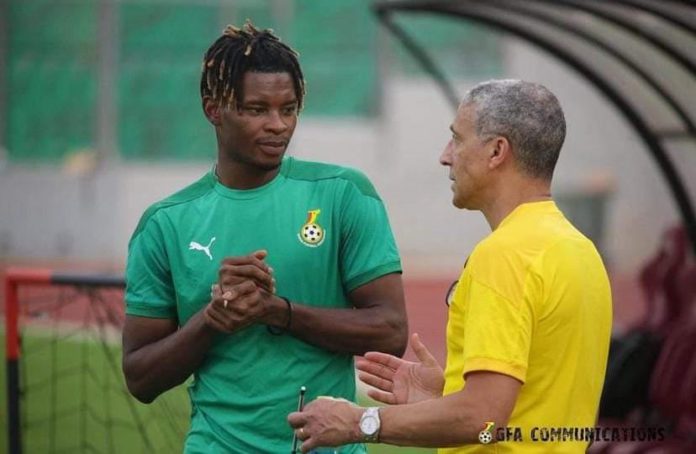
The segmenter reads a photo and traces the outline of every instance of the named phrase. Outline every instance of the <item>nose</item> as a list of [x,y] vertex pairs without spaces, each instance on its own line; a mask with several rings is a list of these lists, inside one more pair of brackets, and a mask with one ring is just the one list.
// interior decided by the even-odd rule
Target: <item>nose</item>
[[452,150],[453,144],[451,139],[447,144],[440,156],[439,161],[440,164],[444,166],[451,166],[452,164]]
[[276,110],[272,110],[269,114],[268,120],[265,126],[267,130],[272,132],[275,134],[279,134],[283,132],[288,129],[288,125],[280,112]]

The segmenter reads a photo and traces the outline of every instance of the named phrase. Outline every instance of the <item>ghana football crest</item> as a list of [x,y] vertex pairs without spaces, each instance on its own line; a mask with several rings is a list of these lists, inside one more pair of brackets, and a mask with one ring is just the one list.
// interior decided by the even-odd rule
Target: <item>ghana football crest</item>
[[325,233],[323,228],[318,223],[317,219],[321,211],[320,209],[309,210],[307,220],[298,233],[299,240],[305,245],[309,247],[317,247],[321,245],[325,238]]

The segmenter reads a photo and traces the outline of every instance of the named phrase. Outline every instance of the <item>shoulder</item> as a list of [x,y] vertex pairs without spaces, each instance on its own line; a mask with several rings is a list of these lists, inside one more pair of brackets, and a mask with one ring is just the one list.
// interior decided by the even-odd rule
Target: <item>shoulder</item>
[[586,237],[569,223],[565,221],[559,223],[559,229],[516,230],[494,232],[477,245],[471,255],[472,261],[480,268],[486,269],[491,273],[503,271],[510,272],[514,270],[519,273],[531,272],[554,275],[559,270],[568,268],[575,269],[578,263],[595,266],[603,266],[602,261],[594,244]]
[[293,158],[287,158],[290,160],[286,176],[288,179],[339,184],[342,184],[353,188],[362,194],[362,195],[379,199],[379,197],[372,183],[369,179],[362,171],[350,167],[320,162],[300,160]]
[[564,221],[551,226],[547,223],[541,222],[535,226],[517,225],[508,225],[495,230],[477,244],[471,254],[470,263],[485,274],[503,271],[508,272],[525,273],[541,261],[546,261],[550,256],[569,259],[573,257],[571,251],[580,248],[586,248],[592,244],[568,223]]
[[169,196],[153,204],[146,209],[141,218],[132,236],[134,239],[142,231],[151,219],[155,218],[157,214],[170,208],[191,202],[207,194],[214,186],[215,180],[209,171],[202,178]]
[[565,266],[567,267],[576,268],[578,264],[598,266],[603,268],[603,263],[598,251],[594,243],[578,231],[571,232],[567,235],[559,237],[544,250],[542,263],[553,269],[559,269]]

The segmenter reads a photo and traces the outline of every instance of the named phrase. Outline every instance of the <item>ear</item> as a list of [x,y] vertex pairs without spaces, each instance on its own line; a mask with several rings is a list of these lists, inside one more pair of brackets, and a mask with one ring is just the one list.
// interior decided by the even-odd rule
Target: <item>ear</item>
[[220,126],[221,122],[221,109],[219,105],[209,96],[205,96],[202,100],[202,107],[205,115],[209,122],[215,126]]
[[490,141],[489,146],[489,167],[491,170],[499,167],[508,161],[512,159],[512,152],[510,143],[506,137],[498,136]]

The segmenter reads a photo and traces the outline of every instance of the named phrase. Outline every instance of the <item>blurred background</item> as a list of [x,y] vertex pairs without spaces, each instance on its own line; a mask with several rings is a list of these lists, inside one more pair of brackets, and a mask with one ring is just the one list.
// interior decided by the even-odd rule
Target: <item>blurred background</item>
[[[368,0],[313,1],[309,0],[166,1],[11,0],[0,3],[0,258],[5,263],[45,261],[122,269],[128,240],[145,207],[201,176],[215,161],[214,133],[201,112],[197,82],[203,53],[227,23],[240,24],[249,17],[259,26],[272,28],[299,52],[307,82],[307,101],[289,153],[298,157],[356,166],[368,174],[385,200],[404,260],[406,276],[454,279],[473,245],[489,232],[482,215],[453,209],[446,168],[437,164],[454,112],[431,79],[375,19]],[[543,83],[558,95],[567,115],[568,135],[555,176],[554,193],[584,231],[597,242],[613,275],[623,286],[657,248],[662,231],[679,221],[675,205],[645,146],[610,103],[576,72],[525,42],[471,22],[423,15],[397,17],[398,22],[431,52],[461,93],[481,79],[515,77]],[[678,165],[683,175],[696,176],[696,153],[684,153]]]
[[[306,105],[288,153],[297,157],[358,167],[370,177],[386,204],[403,260],[412,330],[420,330],[439,358],[444,358],[445,294],[474,245],[490,231],[481,213],[460,211],[452,207],[448,170],[437,163],[439,155],[449,138],[454,111],[432,79],[374,17],[368,0],[102,0],[4,0],[0,2],[0,268],[18,265],[119,273],[123,270],[129,238],[145,208],[198,178],[212,166],[216,154],[214,132],[202,115],[198,86],[202,55],[227,24],[241,25],[248,17],[259,27],[271,28],[299,53],[307,84]],[[624,333],[643,316],[647,299],[639,284],[640,273],[659,249],[665,230],[681,222],[676,205],[646,146],[616,108],[577,72],[525,41],[476,23],[429,15],[405,15],[394,20],[430,53],[461,95],[476,82],[493,78],[520,78],[544,84],[558,96],[567,116],[568,134],[555,174],[553,191],[563,210],[598,246],[611,274],[616,311],[615,332]],[[673,157],[691,195],[696,194],[696,153],[688,143]]]

